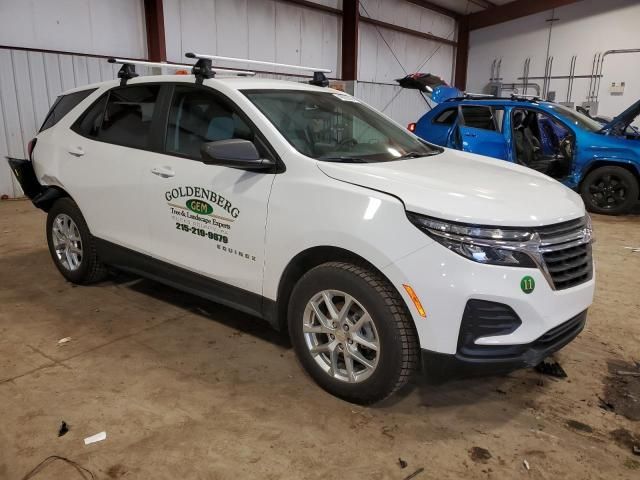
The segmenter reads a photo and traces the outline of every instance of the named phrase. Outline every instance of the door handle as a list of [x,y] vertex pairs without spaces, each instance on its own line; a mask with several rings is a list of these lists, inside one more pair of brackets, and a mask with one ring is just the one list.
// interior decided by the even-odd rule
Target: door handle
[[68,148],[68,153],[74,156],[79,157],[84,155],[85,153],[84,149],[80,146],[72,146]]
[[152,173],[163,178],[168,178],[173,177],[175,176],[175,172],[169,167],[156,167],[151,170],[151,174]]
[[464,133],[464,136],[467,137],[477,137],[477,135],[473,133]]

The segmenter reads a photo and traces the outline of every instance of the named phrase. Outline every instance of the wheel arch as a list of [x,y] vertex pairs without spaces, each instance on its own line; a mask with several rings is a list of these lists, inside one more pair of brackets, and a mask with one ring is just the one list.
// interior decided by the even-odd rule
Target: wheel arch
[[597,159],[589,163],[584,169],[580,179],[579,188],[580,189],[589,174],[598,168],[610,166],[623,168],[633,174],[633,175],[640,186],[640,166],[634,162],[629,160],[613,159]]
[[37,208],[41,209],[46,212],[48,212],[56,201],[61,198],[70,198],[73,200],[69,193],[62,188],[58,186],[45,186],[41,192],[37,196],[33,198],[32,202]]
[[377,267],[361,256],[349,250],[333,246],[315,246],[302,251],[292,258],[283,271],[278,284],[277,299],[272,306],[268,319],[272,325],[281,331],[286,331],[288,324],[288,306],[294,286],[303,275],[313,268],[324,263],[338,261],[351,263],[371,269],[385,279],[395,289],[409,312],[409,306],[390,279]]

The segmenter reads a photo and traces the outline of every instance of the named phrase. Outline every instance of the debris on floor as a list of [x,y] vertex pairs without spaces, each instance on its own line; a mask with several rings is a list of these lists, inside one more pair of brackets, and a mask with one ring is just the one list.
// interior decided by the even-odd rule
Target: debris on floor
[[635,455],[640,455],[640,446],[636,445],[634,445],[632,450]]
[[84,444],[87,445],[101,441],[105,440],[107,435],[106,434],[104,431],[91,436],[84,439]]
[[640,253],[640,247],[634,247],[627,246],[623,247],[623,248],[631,250],[634,253]]
[[60,346],[65,344],[71,341],[73,339],[70,337],[64,337],[57,342]]
[[398,458],[398,463],[400,467],[400,468],[404,469],[405,468],[408,466],[408,463],[404,460],[402,458]]
[[477,463],[485,463],[492,458],[491,453],[487,449],[477,446],[473,446],[469,451],[470,459]]
[[614,412],[615,410],[615,406],[611,403],[606,401],[598,395],[599,405],[599,407],[604,410],[607,411]]
[[552,358],[548,357],[537,365],[535,368],[536,371],[542,374],[558,378],[567,378],[568,376],[560,364]]
[[422,467],[418,469],[411,474],[405,477],[403,480],[410,480],[414,478],[421,473],[424,472],[424,467],[423,469]]
[[58,437],[60,437],[66,434],[69,430],[68,424],[64,421],[62,421],[58,431]]
[[621,370],[619,370],[615,373],[618,375],[623,376],[640,377],[640,372],[627,371]]
[[529,462],[525,459],[523,460],[523,464],[527,471],[531,470],[530,469],[530,465]]
[[74,468],[83,479],[90,479],[95,480],[96,476],[93,472],[74,461],[64,457],[56,455],[53,455],[46,458],[37,465],[29,472],[25,476],[21,477],[23,480],[27,480],[33,478],[46,468],[57,460],[64,462]]
[[632,421],[640,421],[640,376],[632,375],[622,375],[617,372],[636,372],[640,371],[635,361],[610,360],[608,363],[608,375],[603,379],[604,386],[602,398],[607,403],[615,406],[615,412]]
[[593,433],[593,428],[585,423],[574,420],[567,420],[566,425],[570,429],[582,432],[589,433]]

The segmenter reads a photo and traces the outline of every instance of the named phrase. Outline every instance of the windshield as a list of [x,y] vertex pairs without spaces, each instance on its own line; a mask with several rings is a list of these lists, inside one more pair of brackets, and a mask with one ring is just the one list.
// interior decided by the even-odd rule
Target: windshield
[[556,110],[558,114],[575,126],[591,132],[599,132],[602,128],[602,124],[591,118],[590,118],[583,114],[562,105],[554,104],[547,107],[552,110]]
[[439,153],[443,150],[424,142],[404,129],[394,124],[372,109],[351,96],[342,93],[295,90],[262,90],[243,92],[256,107],[266,116],[293,147],[306,156],[320,160],[339,162],[382,162],[400,159],[427,156]]

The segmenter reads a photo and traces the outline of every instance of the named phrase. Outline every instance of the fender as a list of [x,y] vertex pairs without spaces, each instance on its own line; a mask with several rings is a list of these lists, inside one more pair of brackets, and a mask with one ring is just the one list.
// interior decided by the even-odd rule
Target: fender
[[579,172],[574,176],[577,184],[581,183],[588,173],[595,168],[602,166],[618,166],[629,169],[629,167],[639,180],[640,182],[640,164],[636,161],[623,158],[612,157],[614,158],[603,157],[593,157],[585,164],[581,168]]
[[55,187],[41,185],[38,180],[34,171],[32,162],[29,160],[6,157],[13,173],[26,196],[31,200],[35,207],[47,212],[56,200],[67,195],[62,189]]

